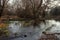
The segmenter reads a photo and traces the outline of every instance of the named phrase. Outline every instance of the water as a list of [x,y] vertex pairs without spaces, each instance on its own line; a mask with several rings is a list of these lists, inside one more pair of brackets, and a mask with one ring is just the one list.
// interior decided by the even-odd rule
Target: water
[[[23,26],[22,22],[16,21],[11,21],[10,25],[9,23],[8,29],[10,32],[10,36],[14,36],[12,37],[16,36],[13,34],[17,33],[17,35],[21,37],[14,39],[11,40],[21,40],[19,39],[24,40],[38,40],[40,37],[42,33],[43,29],[42,27],[42,29],[39,27],[35,27],[35,29],[32,25],[28,27],[23,27]],[[44,23],[40,26],[45,25]]]
[[16,33],[20,31],[21,24],[17,21],[11,21],[11,22],[8,27],[9,27],[9,31],[12,33]]
[[22,22],[18,21],[11,21],[11,23],[9,25],[9,30],[11,34],[11,36],[15,37],[13,36],[16,36],[13,34],[17,33],[17,37],[18,36],[20,37],[12,39],[10,40],[37,40],[41,37],[42,33],[43,32],[47,30],[46,29],[50,28],[50,29],[46,31],[48,32],[53,33],[57,33],[55,32],[59,33],[60,31],[60,22],[59,21],[51,20],[46,20],[46,24],[43,23],[43,21],[40,25],[40,27],[35,27],[35,29],[32,25],[28,27],[23,27],[23,26]]

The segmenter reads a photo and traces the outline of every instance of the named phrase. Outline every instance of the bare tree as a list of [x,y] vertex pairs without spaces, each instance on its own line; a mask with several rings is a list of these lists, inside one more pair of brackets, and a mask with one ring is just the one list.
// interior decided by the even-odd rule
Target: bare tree
[[[18,8],[19,10],[17,10],[17,14],[20,17],[24,18],[28,20],[28,19],[31,19],[34,20],[34,22],[33,25],[35,25],[40,23],[40,21],[42,21],[45,22],[45,19],[44,18],[45,18],[45,13],[47,12],[45,11],[47,9],[48,6],[47,6],[49,2],[49,0],[46,0],[46,1],[45,0],[22,0],[22,4],[23,4],[24,9],[21,10],[21,9]],[[45,4],[43,4],[43,1],[45,1]],[[20,11],[19,10],[20,10]],[[20,15],[19,15],[20,14]]]
[[2,14],[6,5],[8,4],[6,3],[10,0],[0,0],[0,18]]
[[[0,0],[0,17],[4,9],[5,0]],[[2,5],[1,6],[1,4],[2,4]]]

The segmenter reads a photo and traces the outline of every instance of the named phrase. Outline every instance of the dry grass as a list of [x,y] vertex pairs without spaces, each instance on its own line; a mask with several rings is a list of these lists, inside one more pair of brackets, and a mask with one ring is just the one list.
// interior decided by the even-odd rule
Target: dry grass
[[6,28],[8,25],[9,24],[1,23],[0,24],[0,28]]

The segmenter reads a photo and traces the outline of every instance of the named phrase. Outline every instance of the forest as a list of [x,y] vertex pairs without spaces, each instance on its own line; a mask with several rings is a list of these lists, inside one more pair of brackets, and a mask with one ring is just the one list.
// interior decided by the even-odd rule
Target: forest
[[[27,27],[26,29],[24,29],[24,30],[26,30],[26,31],[29,30],[29,28],[28,27],[32,27],[33,26],[33,29],[32,30],[34,29],[34,31],[36,31],[35,29],[36,29],[37,26],[39,29],[38,30],[41,30],[36,32],[41,32],[41,33],[45,33],[46,30],[50,30],[54,26],[55,27],[55,25],[58,25],[58,23],[60,22],[60,1],[59,0],[0,0],[0,36],[4,35],[4,36],[8,36],[10,34],[10,30],[12,34],[14,33],[15,36],[18,34],[18,32],[20,32],[20,30],[23,30],[24,27]],[[20,26],[23,27],[23,28],[20,28]],[[13,31],[13,30],[16,30],[16,31]],[[49,25],[51,24],[52,26]],[[56,24],[54,24],[55,22]],[[17,32],[16,34],[15,32]],[[14,29],[14,28],[16,28]],[[31,28],[30,29],[31,30]],[[17,29],[19,29],[17,30]],[[26,30],[26,29],[28,29]],[[57,21],[58,21],[58,22]],[[51,23],[50,22],[51,22]],[[57,23],[56,22],[57,22]],[[50,24],[49,23],[50,23]],[[13,25],[12,25],[13,24]],[[47,26],[46,25],[47,25]],[[40,26],[41,26],[41,27]],[[46,26],[46,27],[45,26]],[[49,26],[49,27],[48,26]],[[44,28],[43,28],[44,27]],[[19,31],[18,31],[19,30]],[[20,33],[19,34],[20,34]],[[26,35],[25,35],[26,36]],[[34,40],[34,39],[33,40]]]

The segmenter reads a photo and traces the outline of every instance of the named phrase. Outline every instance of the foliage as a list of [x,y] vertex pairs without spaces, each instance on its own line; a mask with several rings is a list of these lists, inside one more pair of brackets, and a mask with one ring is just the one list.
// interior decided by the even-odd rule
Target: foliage
[[9,35],[9,31],[7,30],[8,24],[2,23],[0,25],[0,36],[8,36]]

